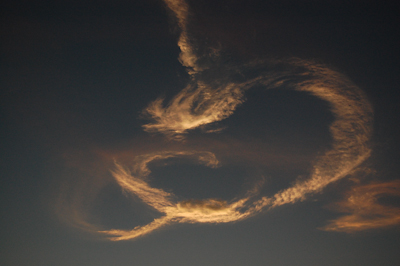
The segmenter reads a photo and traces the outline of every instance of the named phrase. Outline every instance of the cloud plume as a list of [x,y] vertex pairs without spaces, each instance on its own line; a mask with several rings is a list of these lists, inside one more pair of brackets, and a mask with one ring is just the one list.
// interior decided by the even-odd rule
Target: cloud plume
[[166,0],[164,1],[167,6],[174,14],[177,20],[178,25],[181,31],[180,36],[178,40],[178,45],[181,51],[179,56],[179,60],[183,66],[187,67],[189,74],[195,73],[200,70],[199,66],[197,64],[198,57],[195,53],[191,38],[189,37],[188,28],[189,7],[187,3],[183,0]]

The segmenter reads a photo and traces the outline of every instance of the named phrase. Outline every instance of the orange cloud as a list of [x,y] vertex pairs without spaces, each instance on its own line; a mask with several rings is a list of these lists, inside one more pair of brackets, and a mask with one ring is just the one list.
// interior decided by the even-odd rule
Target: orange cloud
[[220,121],[230,116],[239,104],[243,103],[243,94],[244,90],[239,86],[233,83],[222,86],[215,90],[206,84],[200,81],[194,85],[190,84],[177,95],[174,98],[165,108],[163,104],[163,99],[158,99],[153,102],[142,112],[154,121],[143,126],[144,130],[148,132],[160,132],[175,140],[183,139],[183,134],[190,130],[215,122]]
[[167,6],[175,15],[178,21],[178,24],[181,30],[180,36],[178,40],[178,45],[181,51],[179,56],[179,60],[183,66],[187,67],[189,74],[194,74],[202,69],[197,64],[198,57],[195,52],[192,44],[188,34],[187,23],[188,25],[189,8],[188,4],[183,0],[164,0]]
[[[176,196],[161,189],[151,187],[145,180],[150,171],[146,166],[151,162],[157,160],[164,160],[168,158],[182,156],[196,156],[199,163],[212,167],[217,167],[219,163],[211,152],[193,152],[164,152],[157,154],[151,154],[134,158],[136,163],[132,166],[133,172],[117,164],[115,169],[112,173],[115,179],[124,191],[132,194],[138,197],[145,203],[164,215],[163,217],[156,219],[148,225],[135,227],[133,230],[99,230],[98,232],[109,236],[109,239],[115,241],[132,239],[149,233],[164,226],[174,223],[223,223],[237,221],[248,217],[263,209],[256,207],[261,204],[258,202],[253,206],[247,202],[259,191],[256,189],[250,190],[244,198],[234,200],[230,202],[214,199],[195,200],[193,199],[177,202],[175,200]],[[135,171],[136,175],[132,174]]]
[[[316,159],[308,179],[296,182],[293,186],[278,192],[271,198],[266,197],[253,203],[252,209],[261,210],[267,206],[273,207],[304,200],[311,194],[321,192],[324,187],[345,177],[366,160],[370,155],[371,151],[368,144],[372,131],[373,110],[368,100],[362,91],[343,75],[322,65],[307,61],[298,59],[250,63],[242,66],[230,66],[223,69],[209,70],[195,67],[197,58],[188,36],[188,5],[182,0],[165,0],[166,4],[175,14],[182,32],[178,44],[181,49],[180,60],[183,65],[190,68],[191,83],[173,98],[168,104],[164,105],[163,99],[154,100],[143,112],[153,121],[143,126],[145,131],[162,133],[171,139],[182,140],[189,131],[224,119],[232,115],[238,106],[244,102],[244,92],[254,86],[263,86],[267,89],[280,88],[290,88],[308,93],[329,103],[331,110],[335,117],[335,121],[330,126],[330,131],[333,139],[332,148]],[[220,73],[218,77],[214,72]]]
[[396,180],[391,182],[379,183],[375,183],[356,187],[347,193],[346,198],[342,201],[335,204],[335,209],[341,212],[349,213],[350,214],[331,221],[330,223],[322,229],[328,231],[335,231],[351,233],[364,230],[380,228],[389,226],[400,225],[400,208],[397,206],[391,206],[378,203],[379,198],[391,196],[394,197],[400,197],[400,180]]
[[185,151],[145,151],[135,156],[130,167],[125,167],[117,163],[111,174],[125,192],[136,196],[149,206],[161,213],[163,216],[144,226],[138,226],[131,230],[97,230],[113,241],[131,239],[148,234],[161,227],[175,223],[223,223],[237,221],[250,217],[264,210],[304,200],[312,194],[321,192],[326,186],[347,176],[365,161],[370,155],[369,141],[372,131],[373,110],[367,98],[361,90],[343,75],[324,66],[309,61],[296,59],[275,61],[261,61],[240,65],[208,67],[199,66],[199,57],[188,32],[189,7],[184,0],[165,0],[166,5],[176,16],[181,32],[178,42],[181,51],[179,60],[187,69],[191,79],[190,83],[167,104],[160,98],[150,103],[143,112],[152,121],[142,126],[146,132],[161,133],[173,140],[182,140],[189,131],[222,120],[232,115],[238,106],[245,101],[244,95],[247,90],[257,86],[262,86],[266,89],[291,89],[310,94],[327,102],[335,118],[330,128],[333,141],[330,149],[314,160],[308,178],[296,182],[291,186],[278,192],[271,197],[262,197],[257,199],[259,189],[249,190],[245,196],[227,202],[215,199],[189,200],[177,202],[175,195],[160,188],[152,188],[146,180],[150,172],[148,167],[149,163],[170,158],[190,157],[209,167],[218,167],[220,163],[214,154],[208,151],[190,151],[186,147]]
[[243,95],[246,90],[257,85],[264,85],[266,89],[279,88],[291,88],[308,93],[328,102],[335,117],[335,121],[331,124],[330,129],[333,140],[332,149],[315,160],[309,179],[297,183],[293,186],[275,195],[274,206],[290,203],[305,199],[306,194],[319,192],[329,184],[346,176],[369,157],[371,151],[368,144],[372,131],[372,107],[363,92],[343,75],[318,64],[302,60],[289,60],[285,62],[276,62],[271,64],[287,70],[281,71],[267,70],[272,66],[268,63],[255,63],[244,66],[245,71],[259,73],[256,77],[246,80],[235,82],[233,77],[228,78],[229,82],[216,85],[211,81],[210,85],[203,81],[198,81],[198,85],[190,85],[182,91],[165,107],[160,99],[151,103],[145,111],[152,118],[153,122],[143,126],[146,131],[162,133],[173,139],[181,139],[189,130],[221,120],[231,115],[239,104],[243,102]]
[[204,213],[217,212],[222,211],[227,208],[227,203],[228,202],[215,199],[199,200],[195,200],[191,199],[191,200],[182,201],[178,203],[177,207],[182,210],[191,211],[199,211]]

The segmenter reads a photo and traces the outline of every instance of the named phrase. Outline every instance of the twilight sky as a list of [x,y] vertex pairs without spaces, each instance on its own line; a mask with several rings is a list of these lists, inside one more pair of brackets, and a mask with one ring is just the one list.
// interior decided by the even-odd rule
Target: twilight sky
[[1,242],[0,265],[7,265],[307,265],[398,265],[400,237],[400,160],[399,56],[399,4],[384,4],[372,1],[294,1],[226,0],[44,1],[7,1],[1,8],[1,169]]

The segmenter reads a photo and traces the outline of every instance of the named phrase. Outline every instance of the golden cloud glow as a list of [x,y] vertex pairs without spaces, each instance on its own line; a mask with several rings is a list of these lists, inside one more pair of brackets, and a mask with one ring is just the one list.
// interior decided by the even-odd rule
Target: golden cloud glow
[[196,200],[192,199],[178,202],[174,202],[175,195],[166,192],[161,189],[152,188],[145,180],[150,171],[146,166],[151,162],[155,160],[162,160],[173,157],[184,156],[196,156],[199,163],[212,167],[218,167],[218,162],[213,154],[208,152],[165,152],[158,154],[151,154],[136,158],[136,162],[132,168],[139,174],[135,176],[130,171],[117,164],[115,169],[112,173],[118,183],[126,193],[130,193],[138,197],[145,203],[152,207],[164,215],[163,217],[156,219],[148,225],[135,227],[133,230],[103,230],[98,232],[108,235],[111,240],[115,241],[132,239],[149,233],[164,226],[174,223],[225,223],[240,220],[254,214],[261,209],[254,206],[249,208],[246,204],[256,191],[256,189],[248,192],[246,197],[234,200],[229,203],[225,201],[214,199]]
[[158,99],[151,103],[143,112],[152,118],[155,122],[143,126],[145,131],[150,132],[159,132],[163,133],[169,137],[178,140],[183,138],[182,134],[185,134],[189,130],[221,120],[230,116],[239,104],[243,102],[243,90],[234,84],[228,84],[217,89],[213,90],[205,84],[197,81],[197,85],[189,85],[177,95],[173,99],[165,109],[163,106],[163,99]]
[[[274,196],[274,206],[290,203],[305,199],[307,194],[321,191],[327,185],[344,177],[369,157],[370,153],[368,143],[372,130],[372,107],[362,91],[344,76],[323,66],[302,60],[293,60],[281,63],[287,69],[280,73],[265,71],[247,81],[237,82],[230,82],[211,91],[211,86],[199,86],[195,89],[188,87],[182,91],[164,108],[161,100],[154,101],[145,111],[152,116],[154,122],[144,126],[145,130],[160,132],[172,138],[179,139],[183,138],[182,134],[187,133],[187,130],[224,119],[232,114],[237,106],[242,103],[245,90],[257,85],[263,85],[268,89],[284,87],[306,92],[328,102],[335,117],[334,123],[329,127],[333,138],[333,148],[315,161],[312,172],[309,179],[280,192]],[[247,70],[262,68],[261,63],[246,66]]]
[[[310,194],[319,192],[329,184],[346,176],[368,158],[370,154],[368,143],[372,130],[372,107],[362,91],[343,75],[319,64],[297,59],[293,60],[269,62],[256,62],[240,67],[231,67],[223,71],[219,70],[224,76],[219,76],[220,80],[216,80],[216,76],[212,75],[211,81],[206,69],[195,68],[197,58],[190,43],[187,30],[188,6],[184,1],[172,1],[166,0],[167,5],[177,16],[179,25],[182,31],[178,44],[181,49],[180,60],[184,66],[189,67],[192,80],[190,84],[177,95],[165,107],[162,99],[158,99],[150,104],[144,111],[153,121],[143,126],[145,131],[163,133],[171,139],[181,140],[188,131],[229,117],[244,100],[244,92],[252,87],[262,85],[267,89],[278,88],[288,88],[309,93],[329,103],[335,120],[329,128],[333,139],[332,149],[315,160],[312,171],[308,179],[296,183],[292,186],[277,193],[270,199],[265,197],[253,204],[253,209],[261,210],[267,206],[274,207],[303,200]],[[238,72],[241,78],[237,77]]]
[[193,45],[191,44],[191,40],[188,35],[187,24],[189,13],[189,7],[184,0],[164,0],[167,6],[175,15],[178,21],[178,24],[181,30],[181,33],[178,41],[178,45],[181,51],[179,56],[179,60],[183,66],[187,67],[189,74],[193,74],[200,70],[199,66],[197,64],[197,57],[194,51]]
[[[320,64],[298,59],[259,61],[241,65],[217,66],[198,66],[199,57],[188,32],[189,7],[184,0],[164,0],[167,6],[176,16],[181,32],[178,42],[181,52],[178,58],[190,75],[190,83],[167,104],[161,98],[151,102],[143,112],[152,121],[142,127],[147,132],[160,133],[172,140],[182,140],[191,130],[220,121],[232,115],[238,106],[245,101],[244,96],[247,90],[257,86],[267,89],[290,89],[310,94],[328,103],[335,119],[330,126],[330,131],[333,141],[330,149],[314,160],[308,178],[296,182],[291,186],[276,193],[270,197],[259,195],[258,185],[253,189],[248,191],[245,196],[227,201],[216,199],[193,199],[178,201],[177,196],[160,188],[151,187],[147,179],[151,172],[148,166],[152,162],[175,158],[193,158],[199,163],[212,168],[218,167],[220,163],[214,154],[208,151],[161,151],[145,152],[134,157],[129,167],[116,163],[112,175],[121,188],[127,193],[137,197],[146,204],[163,215],[145,226],[138,226],[130,230],[96,230],[113,241],[133,239],[147,234],[165,226],[176,223],[224,223],[242,220],[263,211],[286,204],[302,201],[311,195],[322,191],[326,186],[347,176],[370,156],[369,140],[372,132],[372,124],[373,110],[367,98],[361,90],[343,75]],[[379,223],[389,224],[398,223],[399,213],[390,214],[393,209],[376,209],[375,197],[379,194],[394,193],[391,188],[375,186],[360,188],[342,206],[355,213],[332,222],[325,230],[347,231],[356,224],[360,229],[377,227]],[[385,216],[387,219],[363,219],[366,213],[377,216]],[[221,131],[212,129],[207,132]]]
[[394,197],[400,197],[400,180],[390,181],[392,182],[380,183],[375,183],[356,187],[347,193],[346,198],[342,201],[335,204],[335,209],[341,212],[349,213],[350,214],[331,221],[330,223],[322,229],[328,231],[353,232],[396,225],[400,225],[400,208],[396,206],[385,205],[378,202],[379,198],[391,196]]

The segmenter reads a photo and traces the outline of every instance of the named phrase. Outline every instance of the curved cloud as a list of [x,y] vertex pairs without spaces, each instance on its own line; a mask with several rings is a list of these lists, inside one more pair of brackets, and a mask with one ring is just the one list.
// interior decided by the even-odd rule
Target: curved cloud
[[[208,75],[200,75],[196,85],[190,85],[179,93],[165,108],[161,100],[157,100],[149,105],[145,112],[153,118],[153,122],[144,126],[145,131],[159,132],[165,134],[170,138],[180,140],[189,130],[221,120],[231,115],[239,104],[243,102],[244,92],[252,87],[262,85],[267,89],[288,88],[309,93],[329,103],[332,112],[336,119],[329,128],[333,139],[332,148],[315,161],[312,172],[309,179],[283,191],[274,196],[274,206],[304,200],[307,194],[320,191],[327,185],[344,177],[369,157],[370,153],[368,142],[372,132],[372,107],[363,92],[344,76],[321,65],[302,60],[289,60],[291,61],[270,63],[259,62],[236,68],[223,73],[231,76],[221,78],[224,80],[201,80]],[[240,80],[235,75],[235,71],[241,71]],[[254,77],[246,73],[258,73]],[[280,71],[273,71],[277,68],[284,69]]]
[[[245,101],[245,91],[257,86],[267,89],[290,89],[310,94],[327,102],[335,118],[334,122],[329,126],[333,141],[330,149],[315,159],[310,173],[307,179],[296,182],[291,186],[278,192],[270,197],[258,195],[258,188],[250,190],[244,197],[227,202],[216,199],[206,199],[200,200],[192,199],[178,202],[175,195],[158,188],[151,187],[145,178],[151,173],[147,165],[153,161],[171,158],[189,157],[194,158],[200,163],[210,167],[217,167],[219,163],[215,155],[207,151],[155,152],[135,157],[132,165],[129,169],[117,163],[112,173],[114,178],[124,191],[136,196],[163,216],[144,226],[138,226],[131,230],[106,230],[98,231],[114,241],[132,239],[149,233],[164,226],[175,223],[223,223],[241,220],[268,209],[304,200],[310,195],[320,192],[329,184],[347,176],[369,157],[371,151],[368,144],[372,131],[373,110],[364,93],[345,76],[323,65],[301,59],[279,60],[261,60],[245,64],[229,65],[218,64],[212,65],[200,64],[201,59],[210,55],[200,54],[194,45],[195,41],[190,34],[188,25],[190,16],[188,4],[182,0],[164,0],[167,6],[175,15],[181,31],[178,42],[181,52],[178,59],[186,67],[191,79],[188,85],[169,102],[165,104],[161,98],[151,102],[143,112],[151,121],[142,127],[146,132],[163,134],[171,140],[183,140],[190,131],[222,120],[232,115],[238,106]],[[333,230],[333,225],[325,230]],[[361,189],[360,195],[366,191]]]
[[372,131],[373,110],[368,100],[362,91],[343,75],[322,65],[308,61],[296,59],[265,62],[261,61],[237,66],[211,66],[207,69],[196,67],[199,56],[194,53],[194,48],[187,39],[189,35],[188,28],[189,6],[182,0],[165,0],[166,4],[176,15],[181,32],[178,44],[181,49],[180,59],[183,65],[187,67],[192,78],[191,83],[173,98],[168,104],[164,105],[163,99],[158,99],[151,103],[143,112],[153,121],[143,126],[144,130],[148,132],[158,132],[166,135],[171,139],[182,140],[189,131],[224,119],[232,115],[238,105],[244,102],[244,92],[252,87],[263,85],[265,89],[280,88],[289,88],[311,94],[329,103],[331,110],[336,118],[330,128],[333,139],[332,149],[316,160],[310,178],[274,195],[273,207],[305,199],[307,194],[321,191],[325,186],[344,177],[369,157],[370,151],[368,144]]
[[164,214],[164,216],[155,220],[149,224],[144,226],[138,226],[131,230],[114,230],[98,231],[101,233],[108,235],[111,240],[115,241],[132,239],[149,233],[164,226],[174,223],[223,223],[235,221],[246,218],[255,213],[254,207],[247,208],[246,204],[253,195],[256,190],[250,191],[247,196],[241,199],[236,199],[229,203],[225,201],[214,199],[196,200],[192,199],[178,202],[174,200],[175,196],[160,189],[152,188],[145,180],[150,171],[148,168],[149,163],[156,160],[162,160],[173,157],[184,156],[197,157],[198,162],[206,165],[210,167],[218,167],[218,162],[213,154],[209,152],[164,152],[156,154],[151,154],[144,156],[138,156],[135,163],[132,168],[139,169],[137,176],[131,173],[133,172],[116,163],[116,168],[112,173],[118,183],[124,191],[132,194],[138,197],[145,203],[159,212]]
[[293,186],[276,193],[271,199],[263,197],[256,205],[259,210],[267,206],[273,207],[304,200],[308,194],[319,192],[329,184],[346,176],[369,157],[371,151],[367,144],[372,132],[372,119],[373,110],[368,100],[362,91],[343,75],[320,64],[298,59],[264,62],[260,61],[240,66],[220,66],[209,69],[204,69],[197,67],[198,58],[188,39],[188,19],[189,9],[185,1],[178,1],[166,0],[167,5],[177,16],[179,25],[182,31],[178,43],[181,49],[180,60],[183,65],[187,67],[192,79],[190,84],[174,97],[168,104],[164,105],[163,99],[158,99],[150,104],[143,112],[151,118],[152,122],[143,126],[145,131],[163,133],[171,139],[182,140],[187,131],[228,118],[244,100],[244,92],[252,87],[263,85],[265,89],[280,88],[289,88],[311,94],[329,103],[331,110],[335,117],[335,121],[331,124],[330,129],[333,140],[332,149],[316,159],[308,180],[296,182]]

